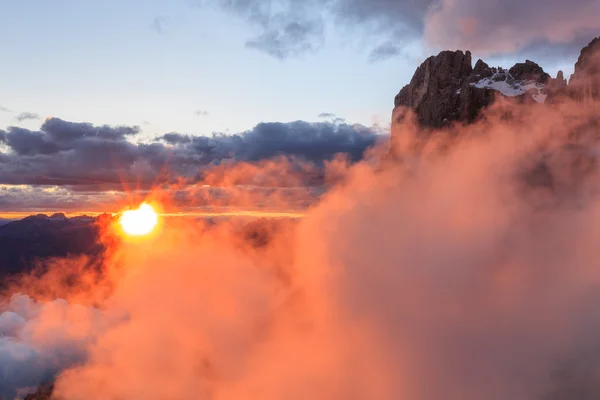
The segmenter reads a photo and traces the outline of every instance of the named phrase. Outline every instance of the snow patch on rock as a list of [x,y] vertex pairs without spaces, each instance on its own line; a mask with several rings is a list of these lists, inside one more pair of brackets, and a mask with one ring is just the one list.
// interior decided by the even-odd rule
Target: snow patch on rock
[[547,96],[547,88],[544,84],[533,81],[522,81],[516,80],[508,71],[504,71],[496,72],[491,76],[470,84],[478,88],[486,88],[495,90],[509,97],[514,97],[522,95],[528,92],[530,93],[535,101],[539,103],[544,103]]

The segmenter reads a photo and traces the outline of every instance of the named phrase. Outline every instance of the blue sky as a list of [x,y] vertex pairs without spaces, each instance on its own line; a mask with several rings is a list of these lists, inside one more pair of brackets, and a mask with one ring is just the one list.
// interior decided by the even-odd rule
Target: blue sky
[[[13,112],[0,112],[0,126],[17,125],[33,128],[39,127],[40,121],[16,121],[15,116],[22,112],[38,113],[42,118],[52,116],[71,121],[84,121],[99,124],[139,125],[149,135],[174,131],[196,134],[244,131],[263,121],[317,120],[320,113],[333,113],[349,121],[369,125],[378,120],[387,125],[395,94],[410,78],[416,67],[416,59],[396,58],[373,63],[369,61],[364,37],[342,36],[336,31],[329,32],[325,45],[317,52],[281,61],[243,44],[254,33],[251,25],[241,18],[214,8],[196,6],[185,0],[165,1],[123,1],[109,0],[101,2],[60,0],[50,2],[30,0],[0,1],[0,41],[2,49],[0,105]],[[206,111],[208,115],[195,115],[197,110]]]

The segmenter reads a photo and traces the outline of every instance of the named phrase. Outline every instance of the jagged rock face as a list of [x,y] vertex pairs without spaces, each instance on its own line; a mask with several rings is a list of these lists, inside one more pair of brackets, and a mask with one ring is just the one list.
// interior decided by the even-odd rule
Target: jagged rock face
[[418,67],[409,85],[405,86],[395,98],[395,106],[406,106],[415,110],[421,123],[434,126],[442,126],[445,119],[457,117],[459,113],[459,90],[464,79],[472,73],[471,58],[471,53],[444,51],[437,56],[429,58]]
[[554,93],[559,92],[565,89],[567,85],[567,81],[564,77],[564,72],[559,70],[556,78],[551,78],[548,82],[548,86],[549,92]]
[[472,72],[473,75],[482,78],[488,78],[492,76],[493,72],[489,65],[482,60],[480,58],[476,63],[476,64]]
[[[404,106],[415,110],[419,123],[425,126],[436,127],[441,127],[455,120],[471,120],[479,111],[479,107],[487,105],[492,97],[490,91],[476,89],[465,84],[473,72],[471,61],[471,52],[453,51],[445,51],[436,56],[430,57],[417,69],[409,85],[405,86],[395,98],[395,107]],[[478,63],[479,72],[484,74],[485,72],[482,64]]]
[[544,103],[546,95],[546,83],[551,79],[540,66],[530,61],[516,65],[508,71],[501,68],[490,68],[483,60],[478,60],[473,69],[471,65],[471,52],[459,52],[443,51],[439,55],[430,57],[418,68],[409,85],[405,86],[395,98],[395,107],[407,107],[415,111],[419,125],[438,129],[457,121],[471,123],[478,117],[482,109],[490,105],[497,96],[520,97],[519,101],[524,101],[528,98]]
[[581,53],[575,65],[574,73],[571,77],[569,84],[571,95],[577,98],[582,98],[591,97],[596,99],[600,98],[600,37],[593,39],[586,47],[582,49]]
[[574,73],[575,75],[583,73],[593,73],[595,74],[600,73],[600,65],[598,62],[600,55],[600,37],[599,37],[592,40],[587,46],[583,48],[577,61],[575,65]]
[[440,128],[457,121],[468,123],[472,122],[480,115],[481,111],[501,96],[515,98],[520,102],[527,102],[531,99],[539,103],[544,103],[547,99],[552,102],[566,95],[581,100],[588,98],[600,98],[600,37],[595,39],[582,50],[568,85],[562,71],[558,72],[557,77],[553,79],[535,62],[527,60],[523,63],[518,63],[507,70],[500,67],[491,69],[483,60],[478,60],[473,69],[471,65],[471,52],[445,51],[429,58],[418,68],[409,85],[405,86],[395,98],[395,107],[406,107],[414,111],[421,127]]
[[517,63],[508,71],[513,78],[517,80],[526,80],[533,81],[544,84],[547,83],[550,78],[550,75],[544,72],[544,70],[537,64],[527,59],[525,63]]

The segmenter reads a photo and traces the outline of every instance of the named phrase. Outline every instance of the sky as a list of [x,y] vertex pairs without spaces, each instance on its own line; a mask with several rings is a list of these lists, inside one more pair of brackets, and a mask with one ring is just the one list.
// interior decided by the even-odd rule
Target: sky
[[354,161],[387,133],[395,96],[425,58],[444,49],[472,50],[473,60],[482,57],[491,65],[509,66],[527,58],[540,63],[553,77],[560,68],[569,76],[581,48],[600,30],[600,0],[557,1],[439,0],[181,0],[78,1],[0,0],[0,42],[3,58],[0,69],[0,204],[5,210],[23,207],[23,198],[44,198],[25,207],[40,208],[72,204],[93,193],[122,192],[127,184],[150,188],[164,169],[196,182],[207,166],[212,168],[226,161],[251,163],[284,154],[321,164],[337,153],[348,153]]
[[39,119],[20,122],[14,118],[24,112],[37,114],[41,117],[54,116],[73,121],[114,124],[139,125],[149,134],[160,134],[172,131],[196,134],[246,130],[263,121],[318,120],[321,113],[334,113],[342,118],[368,125],[379,119],[387,124],[395,94],[410,77],[415,63],[401,58],[372,64],[361,47],[361,38],[333,35],[318,53],[281,60],[245,45],[245,41],[254,34],[253,27],[242,19],[216,7],[202,7],[185,0],[165,1],[58,1],[0,1],[0,30],[4,60],[13,60],[0,64],[0,74],[5,77],[0,90],[0,105],[13,111],[0,113],[0,126],[16,124],[34,128],[39,127]]

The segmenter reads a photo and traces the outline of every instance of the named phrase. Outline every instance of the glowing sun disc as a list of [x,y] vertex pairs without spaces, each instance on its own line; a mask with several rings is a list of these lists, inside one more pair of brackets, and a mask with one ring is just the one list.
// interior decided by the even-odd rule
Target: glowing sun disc
[[121,226],[124,232],[132,236],[141,236],[146,235],[152,232],[158,222],[158,216],[153,207],[148,204],[144,203],[136,210],[128,210],[123,213],[120,219]]

